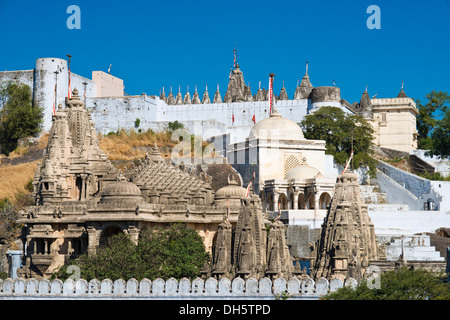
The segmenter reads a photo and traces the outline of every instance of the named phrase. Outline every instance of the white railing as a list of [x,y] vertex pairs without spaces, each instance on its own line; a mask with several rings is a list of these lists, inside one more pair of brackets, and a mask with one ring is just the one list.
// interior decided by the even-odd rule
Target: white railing
[[302,279],[294,278],[287,280],[283,278],[277,278],[273,280],[266,278],[259,279],[251,278],[245,280],[238,278],[231,280],[225,277],[218,280],[214,278],[203,279],[199,278],[192,280],[185,278],[179,280],[172,278],[165,280],[159,278],[154,280],[144,279],[140,281],[132,278],[127,281],[120,279],[114,281],[107,279],[101,281],[94,279],[89,282],[83,279],[74,280],[69,278],[63,282],[58,279],[52,280],[44,279],[38,280],[33,278],[29,279],[20,278],[0,280],[0,299],[142,299],[278,299],[282,297],[290,299],[317,299],[344,286],[356,287],[357,281],[351,277],[344,282],[338,279],[328,280],[320,277],[317,281],[307,277]]

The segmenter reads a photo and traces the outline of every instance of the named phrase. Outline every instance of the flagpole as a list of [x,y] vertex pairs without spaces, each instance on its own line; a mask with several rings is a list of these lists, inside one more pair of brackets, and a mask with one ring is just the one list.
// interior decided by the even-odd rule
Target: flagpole
[[55,75],[55,89],[54,96],[55,94],[55,99],[53,107],[53,115],[57,114],[56,113],[57,96],[57,75],[59,74],[58,67],[56,71],[54,71]]
[[67,55],[68,59],[68,98],[71,99],[71,76],[70,67],[71,57],[73,57],[69,54]]

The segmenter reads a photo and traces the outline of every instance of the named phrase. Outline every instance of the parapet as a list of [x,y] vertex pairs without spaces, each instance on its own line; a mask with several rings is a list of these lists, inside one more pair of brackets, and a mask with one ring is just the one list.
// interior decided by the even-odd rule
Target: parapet
[[187,278],[177,279],[171,278],[166,281],[160,278],[154,280],[144,279],[140,281],[132,278],[127,281],[120,279],[113,281],[107,278],[101,281],[94,279],[89,282],[83,279],[74,280],[70,278],[64,281],[57,279],[53,280],[43,279],[39,280],[32,278],[28,279],[18,278],[14,280],[10,278],[0,281],[0,299],[93,299],[133,299],[146,297],[152,299],[196,298],[209,299],[229,298],[234,299],[277,299],[283,295],[287,295],[291,299],[316,299],[345,286],[355,287],[357,283],[355,279],[349,278],[343,282],[337,278],[329,281],[324,278],[320,278],[315,281],[308,277],[302,279],[292,278],[288,281],[283,278],[270,279],[266,277],[259,280],[252,278],[245,280],[241,278],[229,279],[224,277],[219,280],[211,277],[205,280],[198,278],[191,280]]

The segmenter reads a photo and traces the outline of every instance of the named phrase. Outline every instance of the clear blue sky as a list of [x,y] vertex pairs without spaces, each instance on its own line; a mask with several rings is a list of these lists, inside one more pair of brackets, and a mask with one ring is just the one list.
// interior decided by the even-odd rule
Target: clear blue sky
[[[333,79],[341,89],[341,97],[351,102],[358,101],[367,84],[370,96],[392,97],[397,95],[404,79],[406,93],[413,98],[425,99],[425,94],[433,90],[450,91],[450,0],[408,1],[355,0],[351,1],[164,1],[100,1],[92,0],[22,1],[0,0],[0,70],[33,69],[36,58],[45,57],[65,58],[68,53],[72,54],[72,71],[90,79],[92,70],[107,70],[112,63],[111,74],[124,79],[126,94],[157,94],[164,85],[167,92],[172,84],[175,94],[180,84],[183,95],[189,84],[191,95],[197,83],[200,95],[208,83],[210,94],[218,82],[224,96],[236,42],[238,49],[238,60],[247,82],[255,94],[259,81],[268,88],[268,73],[276,73],[274,88],[277,95],[284,79],[288,94],[292,98],[297,82],[305,73],[305,61],[309,60],[309,75],[314,86],[332,85]],[[65,26],[70,14],[66,13],[67,7],[74,4],[81,8],[81,30],[70,30]],[[381,8],[381,29],[367,29],[366,22],[370,15],[366,11],[368,6],[374,4]]]

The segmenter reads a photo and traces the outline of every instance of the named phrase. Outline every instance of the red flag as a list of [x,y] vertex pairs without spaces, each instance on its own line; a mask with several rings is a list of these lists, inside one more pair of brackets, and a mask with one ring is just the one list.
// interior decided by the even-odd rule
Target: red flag
[[253,172],[253,177],[250,181],[246,189],[246,192],[245,197],[248,197],[249,195],[250,188],[252,184],[255,179],[255,172]]
[[254,123],[255,124],[256,123],[255,116],[256,115],[253,115],[252,120]]
[[234,113],[233,111],[232,118],[232,123],[234,123],[235,118],[234,117]]

